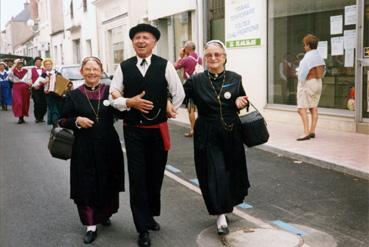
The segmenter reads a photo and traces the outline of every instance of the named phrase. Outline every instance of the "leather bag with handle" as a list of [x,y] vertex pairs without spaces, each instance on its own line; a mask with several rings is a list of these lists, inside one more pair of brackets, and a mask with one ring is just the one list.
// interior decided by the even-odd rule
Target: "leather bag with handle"
[[74,140],[74,136],[73,131],[68,129],[59,127],[56,127],[51,130],[48,146],[49,151],[52,156],[52,157],[60,159],[67,160],[71,158],[72,151]]
[[249,101],[249,104],[256,110],[247,114],[239,116],[239,117],[241,124],[242,138],[244,143],[247,147],[251,147],[263,144],[267,142],[269,138],[269,133],[267,127],[266,121],[265,120],[261,114],[253,104]]

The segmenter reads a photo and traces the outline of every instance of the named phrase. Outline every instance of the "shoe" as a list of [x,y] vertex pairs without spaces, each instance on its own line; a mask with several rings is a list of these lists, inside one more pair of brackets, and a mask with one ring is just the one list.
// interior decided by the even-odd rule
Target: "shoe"
[[102,222],[101,225],[106,226],[110,226],[111,224],[111,223],[110,219],[106,219],[108,220]]
[[193,131],[191,131],[187,133],[186,132],[184,136],[187,137],[192,137],[193,135]]
[[24,119],[23,118],[19,118],[18,122],[17,123],[17,124],[21,124],[25,123]]
[[41,123],[46,121],[42,119],[36,119],[35,123],[36,122],[37,123]]
[[218,229],[217,227],[217,232],[219,236],[223,236],[229,234],[229,230],[228,226],[224,225],[220,226]]
[[97,235],[97,230],[95,231],[87,231],[83,239],[83,241],[85,244],[89,244],[91,243],[96,239]]
[[143,232],[145,233],[140,233],[138,238],[138,242],[137,240],[139,246],[142,247],[149,247],[151,246],[151,242],[150,237],[148,232]]
[[308,135],[297,139],[295,140],[300,141],[309,140],[311,137],[309,133]]
[[315,138],[315,133],[310,133],[309,136],[311,138]]
[[158,222],[156,222],[153,218],[152,220],[148,226],[148,229],[154,231],[158,231],[160,230],[160,226]]

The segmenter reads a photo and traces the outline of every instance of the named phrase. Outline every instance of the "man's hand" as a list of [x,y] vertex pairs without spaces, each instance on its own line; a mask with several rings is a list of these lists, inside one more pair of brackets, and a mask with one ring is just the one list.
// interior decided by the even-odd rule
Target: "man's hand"
[[145,94],[145,91],[143,91],[143,92],[131,98],[127,98],[126,104],[128,108],[129,107],[134,108],[144,113],[149,113],[149,111],[153,109],[154,106],[152,101],[146,100],[142,98]]
[[76,122],[77,124],[83,128],[91,128],[93,126],[94,122],[88,118],[84,117],[77,117]]
[[170,100],[167,101],[167,106],[166,111],[168,119],[169,118],[176,118],[177,112],[174,107]]

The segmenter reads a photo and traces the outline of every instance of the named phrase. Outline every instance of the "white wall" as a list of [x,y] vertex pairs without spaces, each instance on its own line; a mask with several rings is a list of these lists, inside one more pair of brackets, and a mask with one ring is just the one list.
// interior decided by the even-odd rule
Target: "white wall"
[[260,112],[267,103],[267,0],[260,0],[262,2],[262,8],[266,11],[262,13],[260,26],[261,40],[261,46],[237,48],[228,48],[227,70],[231,70],[242,75],[244,88],[249,98],[258,109]]

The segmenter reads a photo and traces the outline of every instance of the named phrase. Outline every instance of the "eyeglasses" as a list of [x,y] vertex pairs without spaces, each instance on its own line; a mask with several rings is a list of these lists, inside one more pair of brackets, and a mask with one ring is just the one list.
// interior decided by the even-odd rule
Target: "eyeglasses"
[[224,53],[208,53],[204,55],[206,59],[211,59],[209,58],[215,57],[216,59],[220,58],[223,54],[224,56]]

